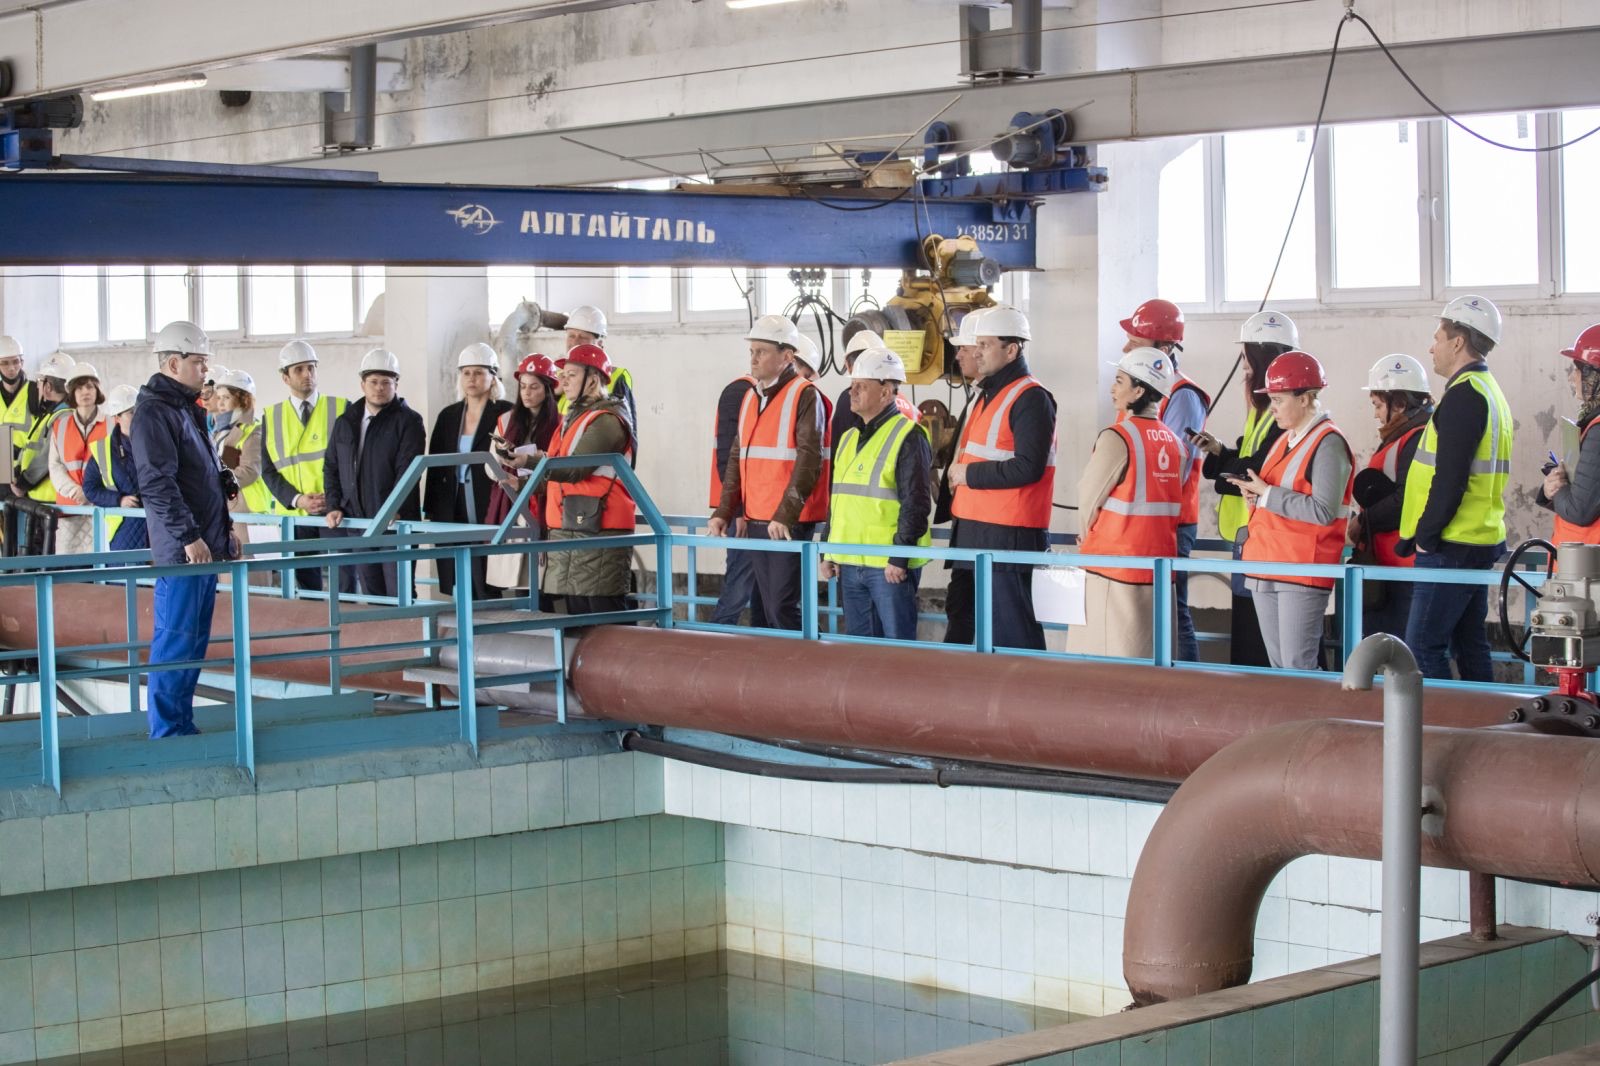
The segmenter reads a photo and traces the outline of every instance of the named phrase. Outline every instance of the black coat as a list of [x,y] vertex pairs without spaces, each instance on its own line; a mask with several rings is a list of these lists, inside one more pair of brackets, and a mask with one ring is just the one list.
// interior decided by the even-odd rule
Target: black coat
[[[484,520],[493,484],[482,462],[469,465],[468,475],[472,482],[477,515],[457,516],[455,508],[457,470],[453,467],[437,467],[428,469],[423,504],[424,516],[431,521],[461,521],[480,522]],[[458,452],[460,429],[465,409],[465,401],[458,401],[439,411],[428,441],[428,455]],[[485,452],[489,450],[489,439],[501,415],[513,406],[505,400],[492,400],[487,405],[479,421],[472,445],[472,451]]]
[[[426,437],[422,416],[408,407],[403,398],[397,398],[373,417],[362,445],[361,426],[367,410],[364,399],[353,400],[336,421],[325,460],[324,485],[329,510],[338,510],[353,518],[373,518],[414,459],[424,453]],[[420,519],[420,494],[414,488],[396,516],[401,520]]]
[[230,558],[229,539],[233,527],[220,482],[219,461],[206,432],[203,411],[195,404],[195,396],[171,378],[158,372],[140,391],[132,425],[131,441],[141,502],[146,510],[153,561],[160,566],[185,563],[184,545],[202,538],[216,560]]

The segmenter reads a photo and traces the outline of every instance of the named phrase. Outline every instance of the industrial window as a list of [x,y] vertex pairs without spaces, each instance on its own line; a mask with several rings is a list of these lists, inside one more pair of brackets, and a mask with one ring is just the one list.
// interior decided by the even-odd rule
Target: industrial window
[[152,332],[161,329],[167,322],[191,319],[190,298],[190,279],[187,267],[180,265],[165,265],[149,267],[149,320],[152,325]]
[[[1532,153],[1514,152],[1489,145],[1451,124],[1445,130],[1445,230],[1446,284],[1453,288],[1486,288],[1535,285],[1540,281],[1537,192],[1537,161]],[[1497,141],[1532,148],[1537,141],[1533,114],[1477,116],[1465,121],[1471,128]]]
[[491,266],[487,268],[486,287],[487,291],[488,319],[492,328],[496,328],[525,300],[544,305],[545,286],[542,272],[537,266]]
[[1332,286],[1343,289],[1417,289],[1421,284],[1423,230],[1419,220],[1419,124],[1407,120],[1340,126],[1330,132],[1331,174],[1330,186]]
[[61,329],[60,336],[62,343],[92,343],[101,340],[100,268],[91,266],[68,266],[61,269]]
[[[1222,139],[1224,196],[1223,201],[1224,298],[1227,302],[1254,305],[1263,300],[1291,216],[1310,144],[1309,128],[1225,134]],[[1269,301],[1314,299],[1317,295],[1315,228],[1317,180],[1313,172],[1301,202],[1271,290]]]
[[253,336],[289,335],[296,332],[296,311],[295,272],[293,266],[253,266],[248,269],[246,289],[248,305],[247,330]]
[[[1594,175],[1600,172],[1600,133],[1563,150],[1561,154],[1562,178],[1562,245],[1564,253],[1565,290],[1571,292],[1600,293],[1600,199],[1594,195]],[[1568,110],[1562,117],[1559,134],[1563,142],[1600,126],[1600,109]]]
[[846,272],[845,279],[847,284],[848,308],[853,311],[859,308],[881,308],[897,294],[902,271],[899,267],[881,267],[868,270],[854,270]]
[[303,274],[304,298],[304,331],[310,333],[325,333],[348,334],[354,330],[354,268],[346,266],[322,266],[306,267]]
[[[778,314],[788,313],[799,297],[801,289],[789,276],[790,270],[782,268],[770,268],[765,271],[762,307],[763,313]],[[834,273],[830,268],[823,271],[819,292],[832,304],[837,298]],[[808,285],[807,292],[813,288]]]
[[106,340],[116,342],[127,342],[143,340],[147,336],[145,270],[141,265],[107,266],[105,273],[106,301]]
[[207,266],[199,268],[198,285],[199,296],[197,324],[209,333],[232,333],[241,329],[241,282],[239,268],[232,266]]
[[361,333],[367,333],[364,324],[366,319],[371,313],[376,299],[386,291],[386,269],[381,266],[364,266],[359,269],[357,281],[356,304],[357,309],[356,328]]
[[[754,285],[752,273],[744,268],[708,267],[684,270],[686,294],[685,307],[690,314],[713,315],[719,312],[732,312],[734,316],[742,318],[746,315],[749,304],[746,294]],[[716,317],[734,317],[724,314]]]
[[1205,180],[1205,142],[1197,140],[1163,166],[1158,181],[1157,291],[1165,298],[1181,304],[1197,304],[1206,301],[1207,243],[1207,196]]

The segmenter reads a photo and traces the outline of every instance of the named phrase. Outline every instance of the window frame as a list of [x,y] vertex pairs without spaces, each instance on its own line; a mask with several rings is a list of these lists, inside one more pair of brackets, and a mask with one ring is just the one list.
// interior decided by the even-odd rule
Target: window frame
[[[1336,126],[1326,128],[1327,136],[1318,136],[1316,169],[1323,176],[1328,195],[1319,198],[1317,209],[1317,267],[1319,303],[1326,307],[1385,305],[1412,305],[1426,303],[1435,287],[1436,266],[1431,249],[1433,185],[1431,178],[1436,151],[1428,120],[1393,120],[1415,122],[1417,147],[1417,199],[1415,207],[1418,255],[1418,283],[1413,286],[1336,286],[1334,228],[1336,221],[1333,187],[1334,142]],[[1372,125],[1365,122],[1349,125]]]

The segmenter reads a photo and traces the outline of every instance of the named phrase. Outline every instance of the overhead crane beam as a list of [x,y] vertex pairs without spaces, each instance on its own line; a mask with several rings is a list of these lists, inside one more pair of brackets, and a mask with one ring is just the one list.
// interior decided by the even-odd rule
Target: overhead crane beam
[[0,263],[35,265],[185,263],[379,264],[457,266],[536,263],[555,266],[669,265],[673,266],[916,267],[920,235],[975,236],[988,256],[1007,269],[1034,269],[1036,233],[1032,200],[924,199],[909,190],[898,197],[813,193],[811,197],[717,194],[668,191],[214,179],[130,179],[89,175],[15,176],[0,181],[8,218],[34,222],[0,229]]

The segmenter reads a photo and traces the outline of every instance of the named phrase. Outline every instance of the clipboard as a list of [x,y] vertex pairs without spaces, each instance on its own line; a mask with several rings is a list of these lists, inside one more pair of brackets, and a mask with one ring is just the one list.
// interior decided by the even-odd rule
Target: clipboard
[[1574,421],[1565,417],[1560,417],[1558,423],[1561,445],[1561,456],[1567,471],[1576,470],[1581,449],[1581,431]]

